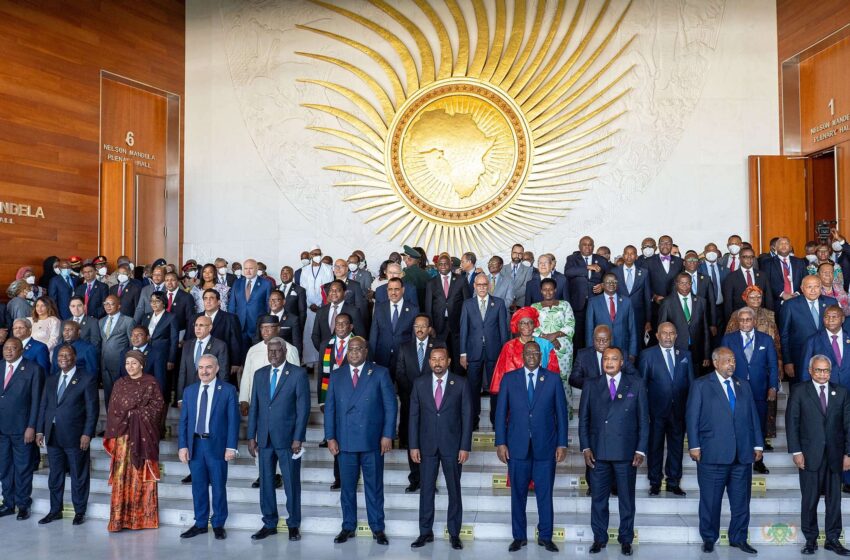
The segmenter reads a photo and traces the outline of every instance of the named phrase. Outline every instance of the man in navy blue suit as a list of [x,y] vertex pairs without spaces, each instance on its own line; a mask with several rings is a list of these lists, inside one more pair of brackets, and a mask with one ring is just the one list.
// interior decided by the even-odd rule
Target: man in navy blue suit
[[59,274],[53,277],[48,284],[48,295],[56,304],[61,319],[66,320],[71,318],[69,307],[70,300],[74,293],[76,286],[76,282],[71,273],[71,265],[66,259],[59,262]]
[[257,370],[254,374],[249,412],[247,437],[250,455],[255,458],[259,451],[260,485],[260,504],[263,517],[263,528],[251,536],[253,540],[261,540],[276,533],[279,519],[275,491],[275,470],[278,463],[283,479],[288,517],[286,522],[290,541],[300,540],[301,505],[301,456],[310,410],[310,397],[309,382],[306,369],[286,363],[286,342],[276,336],[267,342],[267,351],[270,364]]
[[534,481],[538,515],[538,544],[551,552],[557,552],[559,548],[552,542],[553,522],[553,493],[556,463],[562,462],[566,458],[568,439],[568,408],[564,391],[559,375],[540,367],[542,353],[538,344],[532,340],[523,347],[523,368],[508,372],[502,379],[495,417],[495,441],[499,460],[508,465],[508,475],[511,482],[511,511],[513,540],[508,551],[515,552],[527,545],[527,521],[526,510],[529,483]]
[[[680,486],[685,428],[685,410],[689,389],[694,377],[693,362],[689,351],[675,348],[677,333],[675,326],[668,321],[658,325],[656,334],[659,344],[641,351],[639,363],[640,374],[646,384],[649,403],[650,424],[648,462],[649,493],[652,497],[660,493],[663,471],[666,475],[666,491],[681,496],[686,495]],[[667,444],[666,465],[664,459],[665,439]]]
[[[582,389],[585,383],[589,380],[595,379],[603,374],[602,363],[602,356],[604,351],[611,346],[612,335],[609,325],[599,325],[593,331],[593,346],[579,350],[576,355],[569,377],[569,385],[578,389]],[[624,374],[634,374],[638,372],[629,361],[625,361],[623,365]]]
[[613,273],[607,273],[602,278],[603,293],[592,298],[588,304],[586,313],[585,332],[586,343],[588,347],[593,345],[593,333],[596,326],[604,324],[611,328],[613,340],[612,345],[621,349],[624,355],[630,362],[634,363],[638,353],[638,339],[636,323],[631,303],[628,297],[618,296],[618,279]]
[[369,353],[373,358],[374,362],[386,368],[391,372],[391,376],[395,378],[395,368],[400,346],[411,339],[414,320],[420,309],[414,304],[407,304],[403,299],[405,288],[401,279],[396,278],[388,281],[387,286],[389,301],[375,305],[369,337]]
[[831,297],[821,295],[821,281],[817,275],[808,275],[801,282],[799,288],[802,293],[802,297],[798,296],[785,301],[779,313],[779,324],[784,372],[792,383],[799,381],[796,371],[802,377],[807,367],[803,359],[805,345],[809,338],[821,329],[824,313],[828,305],[836,305],[837,301]]
[[643,464],[648,447],[649,433],[649,411],[645,386],[640,376],[623,374],[621,370],[624,361],[622,353],[618,348],[609,348],[603,354],[603,367],[605,375],[585,385],[581,395],[579,418],[579,439],[586,466],[590,468],[593,489],[592,496],[591,523],[594,541],[589,553],[597,553],[607,546],[608,538],[610,489],[615,478],[618,489],[619,514],[620,520],[618,540],[624,555],[631,555],[634,536],[635,490],[637,468]]
[[437,475],[442,466],[448,492],[447,527],[452,548],[458,550],[463,548],[459,535],[462,523],[461,473],[463,464],[468,460],[471,449],[472,427],[472,401],[465,378],[449,372],[450,360],[445,343],[438,342],[430,349],[429,364],[432,375],[420,375],[413,383],[410,406],[409,438],[410,456],[413,462],[420,465],[421,486],[419,512],[419,537],[411,544],[411,548],[419,548],[433,541],[434,503]]
[[70,473],[72,501],[75,513],[72,525],[80,525],[85,521],[90,485],[90,443],[95,433],[99,413],[98,376],[76,365],[75,351],[73,346],[65,344],[60,346],[56,358],[58,374],[48,377],[45,383],[38,416],[36,440],[38,447],[46,446],[50,468],[48,482],[50,493],[50,509],[48,514],[38,522],[43,525],[62,518],[63,500],[66,471]]
[[460,334],[460,355],[461,366],[467,369],[467,378],[473,398],[473,430],[478,431],[481,406],[479,397],[482,386],[489,387],[493,369],[503,346],[509,338],[507,311],[504,301],[488,294],[489,281],[485,274],[476,276],[473,282],[475,295],[463,303],[461,315]]
[[58,356],[59,351],[63,344],[71,345],[75,352],[76,365],[85,371],[97,375],[100,369],[97,349],[91,344],[80,338],[80,324],[71,319],[63,322],[63,333],[62,344],[58,345],[54,348],[51,367],[49,371],[51,375],[55,374],[59,371]]
[[658,308],[665,297],[675,292],[674,282],[676,277],[683,269],[683,262],[681,258],[671,254],[673,246],[672,237],[663,234],[658,241],[659,253],[650,256],[638,264],[646,269],[650,278],[651,297],[653,304],[653,321],[658,320]]
[[538,273],[532,274],[531,279],[526,283],[525,302],[526,307],[543,300],[542,294],[540,289],[542,279],[551,278],[556,282],[556,289],[555,298],[558,300],[569,300],[569,292],[566,277],[561,273],[555,270],[554,258],[548,254],[543,254],[538,259]]
[[[576,331],[580,333],[585,330],[585,320],[589,300],[603,291],[603,276],[609,269],[609,262],[603,257],[594,253],[594,240],[588,236],[583,236],[579,242],[579,250],[567,257],[564,269],[564,274],[567,279],[567,289],[569,296],[569,301],[575,315]],[[574,339],[574,345],[577,349],[585,347],[585,341],[580,336]],[[587,340],[586,345],[590,346],[591,342]]]
[[12,335],[16,338],[20,340],[23,346],[23,357],[27,360],[34,362],[41,368],[44,375],[47,375],[50,370],[50,356],[47,346],[43,343],[32,338],[31,335],[31,323],[26,319],[16,319],[12,325]]
[[27,520],[30,514],[33,472],[35,465],[33,458],[33,446],[35,438],[35,432],[45,374],[38,364],[23,358],[23,346],[18,338],[8,337],[3,346],[3,359],[0,363],[0,375],[2,375],[2,385],[0,393],[0,486],[2,484],[3,504],[0,508],[0,517],[11,515],[18,511],[17,520]]
[[[414,304],[418,306],[418,292],[416,286],[410,283],[405,283],[405,291],[403,297],[404,301],[410,304]],[[402,278],[402,269],[400,264],[392,262],[386,266],[386,275],[388,279],[397,278]],[[374,303],[376,304],[388,301],[387,284],[383,284],[376,289],[374,295]]]
[[345,542],[356,535],[357,513],[357,483],[362,468],[368,521],[378,545],[389,545],[384,529],[383,455],[391,450],[396,427],[397,401],[388,370],[377,364],[367,361],[368,349],[366,341],[360,337],[352,337],[349,342],[347,355],[348,363],[331,373],[324,413],[324,428],[329,450],[334,456],[338,455],[342,486],[340,499],[343,517],[342,528],[333,541],[338,544]]
[[242,351],[246,353],[255,335],[258,317],[266,312],[271,288],[270,283],[263,280],[259,281],[256,275],[257,265],[255,259],[246,259],[243,264],[243,276],[235,281],[230,291],[228,305],[228,311],[234,314],[238,317],[242,332]]
[[763,442],[758,414],[749,383],[738,379],[732,379],[737,364],[732,350],[719,346],[711,355],[715,371],[695,380],[689,393],[686,416],[689,451],[690,457],[698,463],[697,472],[700,492],[699,507],[699,532],[703,541],[702,550],[707,553],[712,552],[719,535],[722,500],[724,492],[728,493],[731,518],[728,532],[729,545],[754,555],[757,551],[747,543],[750,513],[749,508],[753,462],[762,460]]
[[[778,359],[772,337],[755,329],[755,313],[750,307],[744,307],[737,312],[739,330],[724,335],[720,345],[730,349],[734,353],[736,362],[735,377],[748,381],[758,413],[761,431],[764,435],[767,419],[768,403],[776,400],[779,386],[778,367]],[[770,473],[762,461],[756,461],[752,469],[761,474]],[[764,450],[774,449],[765,442]],[[843,321],[843,313],[839,307],[838,312]]]
[[610,269],[618,281],[618,293],[624,297],[628,297],[632,305],[638,337],[638,348],[644,348],[644,333],[651,331],[650,315],[651,305],[651,293],[648,274],[645,269],[636,265],[637,251],[634,246],[629,245],[624,248],[623,255],[624,264]]
[[[223,540],[226,536],[224,525],[228,515],[226,487],[228,467],[227,463],[239,456],[237,451],[240,420],[237,394],[234,386],[218,378],[219,364],[215,355],[203,354],[198,361],[197,370],[198,382],[193,383],[184,389],[178,431],[178,455],[181,462],[189,465],[192,478],[192,490],[195,524],[189,529],[181,534],[181,538],[189,538],[206,533],[208,524],[212,525],[216,540]],[[212,490],[213,514],[210,520],[210,486]]]
[[460,321],[463,302],[471,296],[472,292],[471,286],[460,276],[452,273],[451,260],[448,255],[443,255],[438,258],[437,265],[438,274],[429,280],[426,285],[424,313],[429,315],[434,328],[436,337],[446,342],[449,348],[451,358],[456,368],[460,368],[459,359],[460,355],[459,344]]
[[85,314],[98,319],[102,318],[105,314],[103,303],[109,294],[109,289],[107,285],[97,279],[97,273],[93,264],[84,264],[81,270],[83,282],[76,286],[74,290],[74,296],[83,298]]
[[765,260],[764,272],[767,276],[769,287],[771,291],[775,309],[779,309],[783,304],[800,293],[802,280],[807,276],[807,264],[805,260],[791,255],[792,248],[790,239],[786,237],[779,237],[776,243],[776,255]]

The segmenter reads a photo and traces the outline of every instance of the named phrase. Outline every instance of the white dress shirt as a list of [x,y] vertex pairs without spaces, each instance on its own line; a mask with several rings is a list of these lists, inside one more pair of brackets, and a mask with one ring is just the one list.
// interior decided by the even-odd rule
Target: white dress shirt
[[[165,312],[164,310],[158,314],[152,313],[148,328],[149,334],[152,337],[157,326]],[[114,328],[114,322],[113,324],[113,330]]]
[[205,434],[209,434],[209,425],[215,391],[215,378],[208,383],[200,383],[196,405],[196,409],[195,428],[197,425],[198,416],[200,413],[201,402],[205,386],[211,386],[207,391],[208,394],[206,414],[206,422],[203,433]]
[[[443,399],[445,396],[446,388],[448,384],[449,372],[447,371],[442,375]],[[437,381],[439,377],[432,373],[432,396],[436,397],[436,392],[438,385]]]
[[[528,390],[528,385],[530,381],[536,390],[537,375],[539,368],[532,371],[524,367],[524,373],[526,385],[526,389]],[[529,378],[529,374],[533,374],[531,378]]]

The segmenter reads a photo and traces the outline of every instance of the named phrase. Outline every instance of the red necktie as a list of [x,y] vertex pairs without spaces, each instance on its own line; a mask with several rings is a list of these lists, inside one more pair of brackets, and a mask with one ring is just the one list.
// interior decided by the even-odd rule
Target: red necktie
[[357,385],[359,380],[358,372],[359,372],[358,368],[353,368],[353,373],[352,382],[355,389]]
[[344,340],[340,340],[336,355],[336,362],[337,366],[341,365],[344,358],[344,346],[345,342]]
[[448,298],[449,290],[449,285],[448,276],[443,275],[443,288],[445,297]]
[[789,295],[793,292],[790,279],[791,273],[790,266],[786,258],[782,261],[783,273],[783,292]]
[[750,269],[749,271],[748,269],[746,272],[747,279],[746,277],[748,287],[749,286],[752,286],[753,284],[751,273]]
[[84,308],[87,313],[87,309],[89,301],[90,293],[92,288],[92,284],[88,283],[90,284],[87,284],[84,301]]
[[172,307],[173,301],[173,293],[169,292],[168,296],[168,300],[167,311],[169,311],[170,312]]
[[612,322],[615,320],[616,316],[616,310],[613,296],[609,296],[609,314]]
[[729,267],[730,272],[734,272],[735,271],[736,263],[735,261],[736,257],[732,255],[731,260]]
[[123,285],[119,284],[117,292],[117,294],[119,298],[122,296],[123,290]]

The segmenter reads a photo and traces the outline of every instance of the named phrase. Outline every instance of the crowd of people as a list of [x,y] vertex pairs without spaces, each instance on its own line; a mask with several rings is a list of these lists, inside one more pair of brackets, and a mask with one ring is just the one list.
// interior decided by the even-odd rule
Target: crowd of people
[[[39,524],[61,519],[66,471],[70,473],[75,525],[84,523],[89,494],[91,442],[98,435],[111,459],[109,482],[112,487],[110,531],[158,527],[159,448],[169,406],[180,408],[177,436],[180,460],[189,465],[196,522],[182,537],[207,533],[210,520],[216,539],[225,539],[227,463],[239,457],[239,426],[247,419],[247,452],[256,459],[262,528],[251,537],[257,541],[277,533],[279,515],[275,488],[285,488],[289,540],[300,540],[300,471],[312,401],[311,376],[324,421],[324,446],[334,456],[334,490],[341,490],[342,528],[334,541],[341,544],[356,535],[358,480],[364,482],[369,525],[378,544],[387,544],[383,503],[383,460],[396,438],[409,455],[409,493],[420,492],[420,536],[411,544],[416,549],[432,541],[437,473],[442,469],[448,493],[447,527],[452,548],[461,549],[462,470],[472,451],[472,433],[481,430],[482,398],[488,398],[497,456],[507,466],[511,497],[513,552],[527,545],[525,508],[530,487],[536,491],[539,545],[553,552],[553,490],[557,464],[566,458],[570,416],[567,396],[581,390],[578,414],[579,450],[586,466],[595,554],[608,545],[608,500],[615,494],[619,502],[619,542],[623,555],[633,553],[636,470],[646,461],[651,494],[686,495],[681,485],[685,437],[690,458],[697,463],[700,533],[705,553],[718,541],[722,496],[726,491],[731,511],[729,545],[754,555],[747,538],[752,473],[770,474],[763,460],[777,434],[777,400],[783,380],[792,388],[786,412],[787,449],[799,470],[805,555],[817,550],[817,506],[822,494],[826,502],[826,550],[850,556],[841,543],[841,492],[850,492],[850,337],[847,329],[850,245],[836,229],[826,243],[806,243],[804,259],[795,255],[789,238],[772,239],[769,252],[760,255],[738,235],[729,236],[724,254],[715,243],[682,252],[667,235],[625,247],[618,257],[585,236],[560,268],[554,254],[535,255],[517,243],[507,259],[494,255],[485,264],[471,251],[457,257],[441,252],[430,261],[422,248],[406,246],[370,270],[363,250],[335,260],[316,247],[302,253],[298,267],[283,266],[277,279],[257,260],[136,264],[123,255],[112,266],[106,257],[47,259],[40,277],[32,267],[21,266],[0,307],[3,388],[0,394],[0,516],[30,517],[33,474],[45,446],[49,464],[50,511]],[[101,388],[106,411],[105,429],[97,431]]]

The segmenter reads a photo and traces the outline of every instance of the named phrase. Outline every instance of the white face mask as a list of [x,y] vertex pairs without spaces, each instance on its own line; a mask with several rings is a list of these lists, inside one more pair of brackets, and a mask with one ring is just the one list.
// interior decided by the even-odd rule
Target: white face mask
[[32,291],[28,291],[26,294],[26,298],[31,300],[32,299],[34,298],[34,292]]
[[532,266],[532,262],[524,260],[523,260],[521,264],[526,267],[530,267]]
[[311,262],[310,259],[302,259],[301,261],[301,265],[304,266],[308,266],[310,263]]
[[264,275],[266,271],[260,270],[257,271],[257,276],[260,277]]
[[727,248],[730,254],[734,255],[738,255],[741,249],[741,245],[728,245]]
[[192,279],[196,278],[197,274],[197,271],[195,270],[191,270],[187,273],[188,275],[188,277]]
[[809,254],[811,255],[806,255],[806,258],[809,263],[813,263],[813,264],[818,262],[818,258],[816,254]]
[[117,280],[120,282],[118,283],[123,283],[127,281],[129,278],[127,274],[126,274],[121,273],[117,275]]
[[313,263],[318,264],[321,262],[322,256],[323,255],[313,255],[311,258]]
[[129,264],[128,262],[128,268],[131,270],[133,270],[135,267],[134,263],[130,262]]
[[645,258],[649,258],[653,256],[655,253],[655,249],[652,247],[645,247],[642,249],[642,253]]
[[366,261],[364,260],[359,263],[359,268],[362,269],[366,269],[367,265]]
[[708,262],[712,263],[716,262],[718,258],[718,254],[717,253],[713,251],[708,251],[710,252],[705,253],[705,257]]
[[58,266],[53,268],[55,274],[59,275],[61,274],[61,270]]
[[358,270],[359,268],[359,264],[353,263],[349,263],[348,265],[348,269],[350,272],[354,272]]
[[843,244],[840,242],[836,241],[832,243],[832,249],[836,252],[841,252],[843,248]]
[[107,268],[105,267],[99,267],[96,272],[97,272],[97,274],[101,276],[105,276],[107,273]]
[[228,270],[227,267],[219,267],[217,270],[218,274],[223,276],[227,274]]
[[240,269],[235,271],[234,270],[234,275],[238,278],[242,277],[242,270]]
[[25,282],[29,285],[34,285],[35,283],[35,277],[33,276],[28,276],[25,278]]

